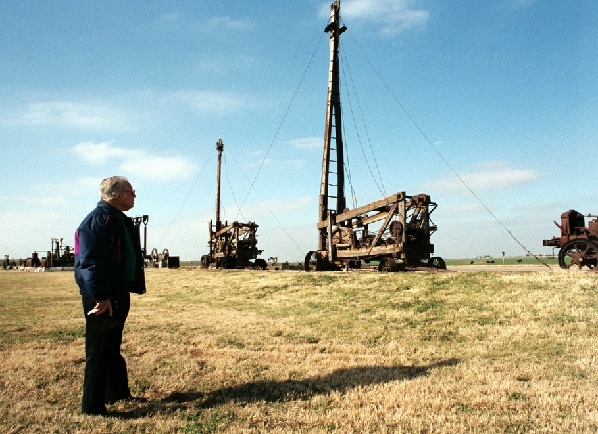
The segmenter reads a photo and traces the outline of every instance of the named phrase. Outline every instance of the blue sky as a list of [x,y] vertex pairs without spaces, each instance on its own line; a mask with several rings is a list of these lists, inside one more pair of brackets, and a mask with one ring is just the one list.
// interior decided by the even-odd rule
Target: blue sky
[[[215,144],[220,137],[225,144],[222,183],[223,220],[257,221],[261,255],[297,262],[318,244],[316,227],[328,69],[328,35],[323,33],[329,14],[330,1],[306,0],[301,2],[259,1],[48,1],[0,1],[0,132],[2,183],[0,194],[0,254],[18,258],[49,249],[51,237],[60,237],[70,246],[76,226],[97,203],[99,181],[112,174],[127,175],[137,192],[136,206],[128,215],[149,215],[148,247],[193,260],[207,252],[208,222],[214,218],[216,155]],[[448,258],[526,254],[518,242],[534,253],[552,253],[541,241],[559,233],[553,223],[568,208],[598,215],[596,175],[598,164],[598,3],[593,0],[489,0],[485,1],[391,0],[342,0],[341,14],[348,31],[342,35],[344,126],[352,186],[359,206],[397,191],[429,194],[439,207],[431,217],[439,229],[433,236],[437,255]]]

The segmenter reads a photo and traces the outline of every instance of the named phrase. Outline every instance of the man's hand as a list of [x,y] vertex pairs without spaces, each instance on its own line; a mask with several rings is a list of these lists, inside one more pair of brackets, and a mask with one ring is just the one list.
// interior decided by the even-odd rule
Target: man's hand
[[111,301],[110,299],[106,299],[97,303],[96,304],[92,310],[87,314],[89,315],[91,314],[96,315],[101,315],[108,311],[109,316],[112,316],[113,312]]

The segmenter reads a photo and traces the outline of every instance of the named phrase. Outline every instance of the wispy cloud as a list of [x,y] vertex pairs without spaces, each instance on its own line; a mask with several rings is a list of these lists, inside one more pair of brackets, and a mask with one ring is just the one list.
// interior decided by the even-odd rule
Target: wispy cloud
[[[278,218],[283,218],[283,216],[292,215],[300,211],[308,209],[313,205],[313,198],[309,197],[298,197],[292,199],[268,200],[246,204],[243,208],[243,215],[251,220],[258,221],[262,218],[266,218],[274,216]],[[236,205],[227,204],[226,209],[228,213],[227,219],[235,219],[242,218]]]
[[133,175],[140,178],[150,179],[158,181],[164,181],[186,179],[194,172],[195,165],[179,156],[164,157],[156,156],[142,156],[141,158],[129,159],[125,161],[120,165],[120,169],[125,173]]
[[207,27],[215,29],[242,30],[248,30],[254,28],[254,24],[250,21],[246,19],[236,19],[229,16],[225,16],[221,17],[212,17],[208,22]]
[[[34,188],[35,192],[22,197],[20,201],[26,204],[41,204],[53,208],[59,207],[72,202],[73,198],[78,196],[87,194],[90,191],[98,188],[101,180],[96,177],[88,176],[77,177],[73,176],[65,179],[49,179],[45,182],[36,184]],[[60,196],[67,193],[68,197]]]
[[237,53],[232,55],[229,54],[213,55],[200,61],[198,65],[199,68],[202,72],[212,74],[226,74],[231,72],[229,71],[236,71],[248,69],[253,69],[257,64],[259,67],[261,60],[246,53]]
[[292,146],[298,149],[318,149],[322,148],[323,144],[323,139],[320,137],[316,137],[310,136],[312,137],[305,137],[296,139],[291,141]]
[[[62,197],[54,191],[52,196],[21,195],[10,195],[2,196],[2,200],[9,201],[19,201],[20,207],[25,208],[29,206],[42,207],[54,208],[68,205],[69,201],[63,197]],[[19,222],[21,225],[23,220],[19,219],[17,220],[13,220]]]
[[72,151],[76,156],[85,161],[95,165],[101,165],[106,163],[110,159],[128,159],[137,157],[141,154],[139,151],[126,149],[121,147],[113,146],[111,142],[101,142],[97,143],[93,142],[81,142],[73,147]]
[[[344,20],[349,20],[371,22],[375,22],[379,27],[379,33],[386,34],[394,34],[415,28],[421,27],[427,23],[430,17],[430,12],[417,7],[418,0],[346,0],[341,7],[341,15]],[[322,7],[324,15],[329,15],[329,3]]]
[[442,205],[442,210],[443,214],[449,218],[453,218],[456,220],[462,220],[462,215],[467,215],[469,216],[479,214],[487,214],[488,212],[484,206],[477,202],[468,202],[466,203],[448,203]]
[[241,108],[246,108],[251,105],[250,99],[233,93],[197,90],[181,90],[164,95],[164,100],[184,104],[200,112],[212,113],[216,112],[225,113],[232,112]]
[[131,149],[115,146],[110,142],[83,142],[74,146],[71,150],[78,157],[84,161],[99,166],[107,164],[116,165],[122,172],[142,178],[162,181],[186,179],[192,175],[195,170],[195,165],[191,162],[180,156],[170,156],[152,155],[140,149]]
[[107,130],[121,130],[128,129],[127,116],[120,110],[103,103],[85,103],[70,101],[48,101],[46,102],[36,102],[28,104],[22,112],[17,122],[29,125],[35,125],[82,128],[86,129]]
[[486,190],[495,190],[506,189],[536,181],[540,175],[532,169],[518,169],[510,167],[506,162],[496,161],[498,162],[490,162],[479,165],[472,171],[467,173],[460,173],[458,178],[455,176],[451,176],[438,180],[429,182],[425,184],[426,189],[440,191],[447,194],[455,194],[467,191],[464,183],[475,192]]

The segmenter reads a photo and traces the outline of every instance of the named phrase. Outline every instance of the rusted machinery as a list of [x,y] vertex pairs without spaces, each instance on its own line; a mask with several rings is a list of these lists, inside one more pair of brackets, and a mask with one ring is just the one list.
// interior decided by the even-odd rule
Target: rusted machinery
[[[305,258],[304,267],[306,271],[313,271],[361,268],[361,262],[378,262],[378,271],[392,271],[422,269],[445,269],[446,265],[441,257],[431,257],[435,247],[430,241],[430,236],[437,229],[430,219],[430,215],[437,206],[426,193],[412,196],[399,192],[351,210],[347,208],[344,187],[344,172],[345,168],[342,133],[339,70],[339,36],[346,30],[345,26],[340,27],[340,0],[333,0],[330,22],[325,31],[330,33],[330,63],[321,186],[319,201],[319,220],[317,227],[319,234],[318,250],[308,252]],[[336,198],[336,207],[328,203]],[[336,174],[336,179],[331,180],[331,174]],[[330,192],[330,187],[336,187],[336,191]]]
[[221,138],[215,146],[218,152],[217,173],[216,212],[215,221],[209,221],[209,254],[201,256],[201,265],[206,268],[213,265],[217,268],[229,269],[238,268],[251,268],[266,269],[267,265],[266,260],[257,257],[263,252],[257,248],[257,238],[256,233],[259,226],[254,222],[243,223],[236,221],[229,223],[220,221],[220,207],[221,163],[224,146]]
[[146,258],[149,263],[149,265],[155,268],[180,268],[180,258],[177,256],[170,256],[168,249],[164,249],[161,254],[155,247],[151,252]]
[[19,267],[28,267],[37,268],[41,267],[46,268],[57,268],[74,267],[74,251],[72,247],[63,245],[63,238],[51,238],[51,250],[46,251],[46,256],[40,258],[40,255],[38,251],[33,252],[31,257],[24,260],[22,258],[19,262]]
[[554,222],[561,232],[561,236],[542,241],[544,246],[550,246],[559,248],[558,261],[561,268],[567,269],[574,267],[581,269],[585,267],[594,271],[598,271],[598,215],[593,215],[589,214],[585,217],[592,218],[586,227],[584,215],[574,210],[570,210],[561,214],[561,224]]
[[[23,267],[40,268],[38,267],[49,268],[65,268],[74,267],[74,250],[71,246],[63,245],[63,238],[51,238],[51,250],[46,251],[46,256],[40,257],[40,252],[36,251],[32,253],[31,257],[19,260],[19,266]],[[139,230],[142,223],[144,224],[144,231],[142,251],[145,259],[149,259],[146,254],[147,232],[148,215],[131,218],[135,225]],[[5,268],[10,265],[16,267],[16,260],[8,261],[8,256],[5,256],[5,260],[3,264]]]
[[74,267],[74,252],[71,246],[63,246],[63,238],[51,238],[52,246],[52,250],[47,252],[47,255],[45,261],[45,267],[55,268],[56,267]]
[[12,262],[9,255],[5,255],[2,264],[3,269],[8,270],[13,269],[11,268],[16,267],[16,262],[13,258]]
[[[147,247],[146,249],[147,241],[147,227],[149,219],[149,215],[141,215],[143,216],[138,216],[131,218],[134,224],[139,232],[141,231],[141,226],[143,223],[144,227],[143,237],[142,252],[143,256],[147,259]],[[141,232],[140,234],[140,240],[141,238]]]
[[[146,267],[149,266],[156,268],[180,268],[180,258],[177,256],[170,256],[168,249],[164,249],[162,253],[158,253],[156,248],[152,249],[151,253],[147,255],[147,227],[149,220],[149,215],[143,215],[132,218],[133,222],[140,234],[140,238],[142,241],[142,255],[143,255]],[[144,224],[143,237],[141,238],[141,225]]]

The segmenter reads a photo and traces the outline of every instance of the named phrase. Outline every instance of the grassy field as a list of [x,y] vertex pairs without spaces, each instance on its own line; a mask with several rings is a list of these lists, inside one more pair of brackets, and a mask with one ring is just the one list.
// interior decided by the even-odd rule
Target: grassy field
[[0,428],[3,433],[517,433],[594,433],[598,431],[598,273],[554,271],[503,273],[335,273],[181,270],[148,269],[148,294],[133,297],[132,309],[125,331],[124,349],[133,394],[148,397],[148,403],[109,405],[112,417],[90,417],[79,414],[84,357],[84,321],[80,300],[71,272],[33,273],[18,271],[0,271]]

